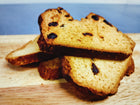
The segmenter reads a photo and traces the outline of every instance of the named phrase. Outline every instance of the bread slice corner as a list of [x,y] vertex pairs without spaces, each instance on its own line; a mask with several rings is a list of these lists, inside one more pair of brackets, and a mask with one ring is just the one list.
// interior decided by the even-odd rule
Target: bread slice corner
[[35,39],[30,41],[21,47],[15,50],[10,52],[5,58],[8,62],[14,65],[20,66],[21,65],[25,65],[41,61],[45,59],[47,59],[51,58],[51,55],[43,53],[40,49],[37,43],[39,37],[38,35]]

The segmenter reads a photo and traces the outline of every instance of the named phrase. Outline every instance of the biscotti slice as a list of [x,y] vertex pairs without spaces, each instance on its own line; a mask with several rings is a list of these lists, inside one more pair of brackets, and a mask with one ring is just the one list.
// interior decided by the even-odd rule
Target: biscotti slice
[[25,65],[30,64],[32,63],[41,61],[52,58],[52,55],[47,54],[43,52],[40,50],[38,45],[37,42],[39,38],[39,37],[38,35],[35,39],[30,41],[21,47],[11,52],[6,56],[6,60],[10,63],[14,65]]
[[41,62],[38,67],[38,71],[41,77],[46,80],[53,80],[57,79],[62,78],[61,66],[61,62],[60,58],[56,57],[58,58],[56,58],[46,61]]
[[126,59],[122,61],[109,60],[101,59],[93,58],[95,59],[80,57],[68,56],[64,56],[63,60],[62,61],[62,72],[64,76],[65,79],[66,77],[66,80],[71,81],[81,88],[85,89],[86,92],[91,93],[94,95],[100,96],[102,97],[114,94],[117,92],[120,81],[122,79],[126,72],[129,65],[132,60],[131,56]]
[[[62,78],[62,72],[61,71],[62,67],[61,62],[61,58],[58,57],[50,60],[49,60],[41,62],[40,63],[38,67],[38,71],[41,77],[45,80],[53,80],[57,79]],[[127,76],[131,75],[134,71],[134,62],[132,58],[127,69],[127,71],[125,75]]]
[[[45,49],[49,52],[57,52],[62,51],[67,52],[68,48],[74,48],[74,50],[77,49],[87,50],[91,52],[98,51],[103,52],[118,53],[122,53],[127,55],[131,55],[133,51],[135,45],[134,41],[129,38],[126,34],[124,34],[120,31],[118,31],[118,29],[110,23],[104,18],[96,14],[92,13],[85,17],[87,18],[82,18],[81,21],[75,20],[73,20],[69,14],[62,8],[57,8],[59,9],[52,9],[53,11],[52,13],[50,9],[40,15],[39,22],[41,32],[42,36],[46,42],[46,46],[41,46],[41,41],[38,42],[40,42],[39,44],[41,47],[41,49]],[[43,48],[46,47],[48,48]]]

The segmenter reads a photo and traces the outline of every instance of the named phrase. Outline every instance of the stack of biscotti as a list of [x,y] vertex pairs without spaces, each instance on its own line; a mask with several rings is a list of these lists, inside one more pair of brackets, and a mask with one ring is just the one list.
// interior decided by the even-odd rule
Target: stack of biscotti
[[[41,50],[49,54],[59,55],[63,55],[62,60],[62,73],[65,79],[73,83],[80,88],[82,87],[82,90],[95,96],[104,97],[111,95],[116,93],[121,80],[125,74],[133,72],[134,69],[134,65],[130,67],[129,65],[133,64],[132,55],[133,50],[135,45],[135,42],[125,34],[120,31],[114,26],[105,19],[97,14],[91,13],[80,21],[73,19],[67,11],[60,7],[56,9],[49,9],[40,15],[39,20],[40,29],[41,33],[40,37],[38,41],[38,44]],[[126,71],[131,67],[133,70],[129,72]]]
[[[49,9],[40,15],[38,22],[40,27],[41,35],[34,40],[28,43],[22,47],[14,51],[7,55],[6,60],[11,63],[15,65],[24,65],[36,62],[40,62],[38,69],[40,75],[44,80],[51,79],[57,79],[63,77],[67,80],[71,82],[75,86],[84,93],[88,93],[93,96],[97,99],[103,97],[116,93],[121,80],[124,75],[129,75],[134,72],[134,63],[132,57],[132,53],[135,45],[134,41],[129,38],[126,34],[124,34],[120,31],[114,26],[102,17],[94,13],[90,13],[86,18],[82,18],[81,21],[75,20],[73,18],[67,11],[60,7],[56,9]],[[49,60],[50,58],[54,58],[54,59]],[[56,59],[55,56],[59,56]]]

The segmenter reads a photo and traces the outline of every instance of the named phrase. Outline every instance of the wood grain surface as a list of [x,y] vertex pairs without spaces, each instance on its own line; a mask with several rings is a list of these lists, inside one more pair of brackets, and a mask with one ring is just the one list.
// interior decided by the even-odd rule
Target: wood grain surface
[[64,79],[54,80],[44,80],[40,77],[38,72],[37,70],[37,66],[23,66],[25,67],[14,66],[8,63],[5,59],[5,57],[9,52],[18,48],[29,41],[29,40],[33,40],[36,36],[37,35],[1,35],[0,38],[0,105],[49,105],[60,105],[64,104],[71,105],[77,104],[76,105],[107,105],[140,105],[140,34],[128,34],[136,43],[136,44],[133,55],[134,60],[135,64],[135,72],[130,76],[129,77],[125,76],[122,80],[119,87],[118,92],[114,95],[107,98],[103,100],[97,101],[92,101],[90,100],[77,91],[75,89],[71,84],[67,83]]

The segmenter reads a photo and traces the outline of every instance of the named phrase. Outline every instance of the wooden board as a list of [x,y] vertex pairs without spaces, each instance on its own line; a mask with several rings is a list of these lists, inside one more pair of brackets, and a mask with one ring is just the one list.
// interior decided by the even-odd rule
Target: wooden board
[[106,99],[99,101],[90,101],[89,102],[88,97],[84,97],[79,93],[75,90],[75,88],[68,83],[63,79],[53,81],[45,80],[47,81],[44,80],[40,77],[36,67],[27,66],[25,67],[17,67],[10,64],[5,60],[5,56],[11,51],[21,46],[30,40],[32,40],[37,36],[35,35],[1,35],[0,38],[0,105],[11,104],[9,105],[14,104],[14,105],[18,104],[31,104],[29,105],[39,104],[43,105],[50,104],[57,105],[61,104],[74,105],[74,104],[79,105],[91,104],[98,105],[107,105],[111,104],[111,105],[115,104],[128,105],[140,105],[140,52],[140,34],[127,34],[136,42],[136,46],[133,55],[134,60],[135,64],[135,71],[132,75],[128,77],[124,77],[119,87],[118,91],[115,95],[111,96],[110,96]]

